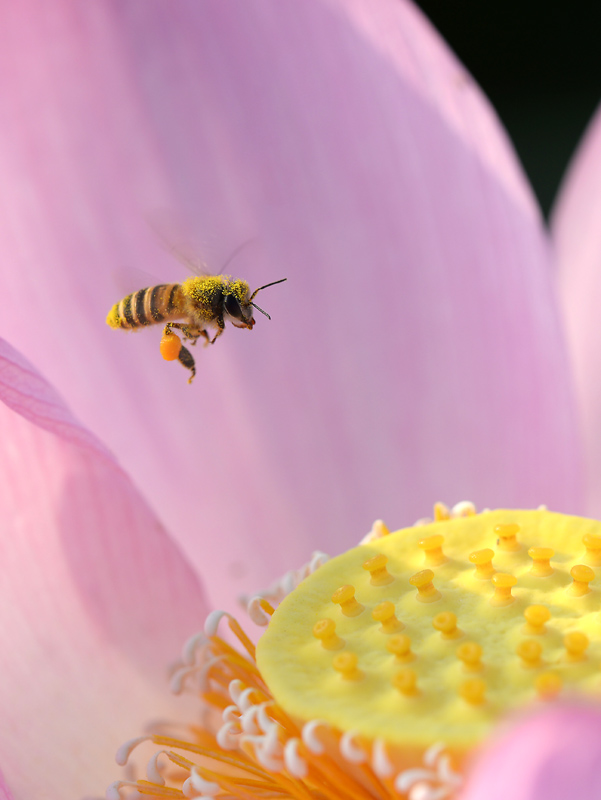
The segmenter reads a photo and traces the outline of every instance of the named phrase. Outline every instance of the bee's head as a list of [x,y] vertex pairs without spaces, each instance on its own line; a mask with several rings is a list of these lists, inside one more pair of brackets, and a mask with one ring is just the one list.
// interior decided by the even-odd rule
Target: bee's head
[[224,295],[224,311],[234,326],[251,329],[254,325],[253,310],[250,299],[250,290],[248,284],[242,280],[235,280],[230,282]]
[[253,309],[254,307],[270,319],[269,314],[255,304],[253,300],[257,293],[263,289],[284,281],[288,279],[281,279],[258,288],[251,295],[249,287],[245,281],[239,280],[232,281],[229,285],[229,291],[225,294],[224,301],[224,308],[226,313],[230,318],[234,326],[252,329],[255,323],[253,316]]

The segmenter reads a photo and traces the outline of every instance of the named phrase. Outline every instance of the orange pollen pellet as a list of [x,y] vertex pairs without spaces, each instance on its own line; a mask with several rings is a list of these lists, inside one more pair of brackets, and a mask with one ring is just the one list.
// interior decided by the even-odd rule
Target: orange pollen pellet
[[517,541],[516,536],[520,529],[519,525],[515,523],[507,523],[494,526],[494,532],[497,536],[499,549],[503,551],[516,551],[522,548]]
[[537,693],[542,700],[552,700],[558,695],[562,687],[562,683],[561,679],[556,673],[550,672],[546,672],[537,676],[534,683]]
[[442,550],[442,545],[444,542],[444,537],[439,534],[422,539],[418,544],[420,548],[424,551],[425,559],[425,564],[428,566],[438,566],[448,561]]
[[336,625],[334,621],[328,618],[325,618],[318,621],[313,628],[313,633],[314,637],[320,640],[323,648],[329,650],[341,649],[345,645],[345,641],[336,634]]
[[348,652],[350,653],[341,653],[333,658],[332,665],[335,670],[340,673],[343,679],[348,680],[358,680],[362,678],[364,674],[357,668],[358,660],[357,654]]
[[573,596],[579,597],[587,594],[591,591],[588,585],[595,577],[595,573],[590,567],[583,565],[576,565],[571,569],[570,573],[573,579],[573,583],[569,586],[567,591]]
[[526,620],[525,632],[536,635],[544,634],[546,630],[545,624],[550,619],[551,614],[548,608],[542,605],[531,605],[526,608],[524,612],[524,616]]
[[409,580],[410,584],[416,587],[418,591],[417,600],[423,603],[430,603],[439,600],[442,596],[440,592],[434,587],[433,583],[434,573],[429,569],[425,569],[413,575]]
[[480,580],[488,580],[495,574],[495,570],[492,564],[492,560],[494,556],[494,551],[488,547],[484,549],[472,552],[469,556],[470,562],[474,564],[476,568],[474,572],[474,577]]
[[593,534],[586,534],[582,540],[586,548],[585,560],[587,561],[589,565],[596,566],[601,566],[601,536]]
[[550,564],[550,560],[554,555],[554,550],[550,548],[540,547],[533,547],[528,550],[528,555],[534,560],[530,570],[530,574],[536,577],[546,577],[552,575],[554,571]]
[[434,521],[441,521],[450,519],[450,512],[444,503],[436,502],[434,506]]
[[355,588],[351,585],[342,585],[332,596],[332,602],[339,605],[343,614],[346,616],[353,617],[358,615],[364,610],[364,606],[355,599]]
[[482,647],[478,644],[474,642],[466,642],[459,646],[456,652],[457,657],[463,662],[464,669],[468,671],[480,671],[483,667],[481,661],[482,651]]
[[464,681],[459,688],[459,694],[469,705],[480,705],[484,703],[485,699],[486,684],[484,680],[476,678]]
[[380,631],[387,634],[395,633],[401,630],[404,626],[397,618],[395,614],[395,605],[390,601],[384,601],[376,606],[372,612],[372,618],[376,621],[381,623]]
[[364,569],[370,572],[370,583],[375,586],[382,586],[390,583],[395,579],[388,571],[386,567],[388,560],[384,554],[379,554],[363,563],[363,569]]
[[507,606],[515,601],[515,597],[512,596],[511,591],[512,587],[516,585],[517,581],[515,576],[505,573],[496,573],[492,579],[493,584],[495,588],[494,593],[490,601],[490,605],[497,607]]
[[526,668],[535,668],[540,666],[542,662],[541,661],[542,647],[539,642],[532,640],[524,640],[517,645],[516,652],[522,662],[522,666]]
[[582,661],[586,656],[586,650],[589,644],[589,639],[584,633],[577,631],[566,634],[563,641],[566,649],[566,657],[568,661]]
[[387,642],[386,647],[389,652],[396,656],[397,660],[404,662],[412,661],[415,657],[411,650],[411,642],[410,637],[404,634],[399,634],[391,637]]
[[163,358],[167,361],[171,361],[176,360],[179,356],[182,346],[180,338],[172,332],[162,336],[160,343],[160,352]]
[[455,639],[460,637],[462,633],[457,627],[457,618],[455,614],[451,612],[442,612],[434,617],[432,622],[433,626],[436,630],[440,631],[443,639]]
[[393,686],[399,690],[404,696],[413,696],[419,693],[417,686],[417,674],[413,669],[407,668],[399,671],[393,676],[392,681]]

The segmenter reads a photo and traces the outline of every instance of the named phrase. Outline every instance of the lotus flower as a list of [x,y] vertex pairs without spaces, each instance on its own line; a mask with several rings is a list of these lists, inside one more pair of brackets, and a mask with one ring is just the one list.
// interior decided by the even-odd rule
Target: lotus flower
[[[56,539],[42,562],[19,558],[20,569],[44,571],[8,585],[15,609],[9,653],[15,680],[30,677],[15,703],[0,759],[14,797],[62,797],[97,790],[116,737],[131,719],[164,713],[158,701],[149,702],[153,680],[205,607],[194,576],[202,575],[210,604],[232,608],[234,599],[304,561],[316,547],[335,553],[354,543],[378,515],[396,526],[413,522],[437,498],[471,497],[479,506],[536,506],[542,502],[571,513],[594,509],[598,467],[593,272],[599,239],[593,211],[598,207],[598,126],[594,127],[557,207],[552,241],[506,135],[477,86],[410,2],[356,0],[223,4],[219,0],[78,5],[60,1],[47,12],[27,0],[7,8],[1,34],[5,121],[0,131],[5,205],[1,226],[3,309],[0,332],[51,380],[89,430],[105,442],[135,482],[184,555],[178,555],[123,475],[106,482],[94,515],[59,499],[66,476],[86,482],[84,465],[69,466],[59,444],[51,455],[19,445],[15,416],[7,413],[4,472],[23,482],[22,499],[7,516],[7,553],[43,530],[35,515],[49,514]],[[257,240],[228,267],[257,286],[287,276],[263,301],[273,320],[259,320],[251,335],[229,329],[214,347],[199,353],[197,382],[190,388],[179,366],[160,361],[157,329],[126,335],[103,326],[107,310],[125,292],[114,275],[123,267],[141,267],[155,284],[183,277],[150,236],[145,217],[166,206],[194,219],[210,244],[215,272],[246,239]],[[14,409],[31,417],[48,390],[28,367],[15,368],[5,383]],[[108,455],[61,410],[51,415],[45,403],[40,414],[54,432],[87,441],[108,472],[118,470]],[[27,638],[23,632],[52,596],[60,606],[61,631],[42,616]],[[21,669],[43,651],[43,681]],[[95,733],[93,748],[78,726],[82,716]],[[149,667],[138,698],[137,664]],[[586,432],[586,475],[582,469],[582,429]],[[32,608],[32,587],[45,599]],[[124,509],[108,501],[122,491]]]

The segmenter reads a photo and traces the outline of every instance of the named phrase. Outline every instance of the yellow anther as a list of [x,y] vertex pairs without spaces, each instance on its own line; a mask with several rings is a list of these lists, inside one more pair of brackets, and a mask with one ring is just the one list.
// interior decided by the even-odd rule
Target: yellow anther
[[430,603],[439,600],[442,595],[434,586],[432,582],[435,574],[429,569],[425,569],[411,576],[409,580],[410,584],[416,587],[418,591],[417,600],[424,603]]
[[411,650],[411,642],[410,637],[404,634],[398,634],[391,637],[387,642],[386,647],[389,652],[396,656],[397,660],[405,663],[413,660],[415,657]]
[[552,700],[560,693],[562,686],[561,678],[555,673],[551,672],[545,672],[537,676],[534,683],[536,691],[540,698],[544,700]]
[[586,657],[586,650],[589,645],[589,639],[585,634],[579,631],[577,631],[566,634],[563,641],[566,651],[566,659],[571,662],[584,660]]
[[554,555],[554,550],[550,548],[540,547],[533,547],[528,550],[528,555],[534,560],[530,570],[530,574],[536,577],[546,577],[552,575],[554,571],[550,564],[550,560]]
[[419,543],[419,547],[424,551],[425,559],[425,564],[428,566],[437,566],[448,561],[442,550],[442,545],[444,542],[444,537],[441,535],[435,535],[422,539]]
[[364,606],[355,599],[355,588],[351,585],[342,585],[332,596],[332,602],[339,605],[343,614],[346,616],[353,617],[358,615],[364,610]]
[[346,652],[335,656],[332,662],[333,668],[346,680],[358,680],[362,678],[364,674],[357,668],[358,658],[355,653]]
[[536,668],[542,665],[541,657],[542,651],[542,646],[538,641],[532,640],[524,640],[517,645],[516,652],[522,662],[522,666],[526,668]]
[[160,352],[163,358],[168,361],[176,360],[179,356],[182,346],[181,340],[179,338],[175,333],[171,332],[163,335],[160,342]]
[[516,551],[522,548],[517,541],[516,536],[520,529],[519,525],[515,523],[507,523],[494,526],[494,532],[496,536],[499,549],[503,551]]
[[470,562],[474,564],[476,568],[474,572],[474,577],[481,580],[489,580],[496,571],[492,565],[492,559],[494,556],[494,551],[488,547],[484,549],[472,552],[469,557]]
[[545,623],[550,619],[551,614],[548,608],[542,605],[532,605],[525,608],[524,615],[527,623],[523,630],[528,634],[539,635],[546,633]]
[[345,644],[344,640],[336,634],[336,625],[334,621],[328,618],[325,618],[318,621],[313,628],[313,633],[314,637],[321,641],[321,644],[324,649],[331,650],[341,649]]
[[466,642],[459,646],[456,652],[457,657],[463,662],[463,666],[466,671],[480,671],[483,667],[481,662],[482,652],[482,647],[478,644],[474,642]]
[[464,681],[459,688],[459,694],[469,705],[482,705],[485,701],[486,684],[484,680],[476,678]]
[[516,600],[511,593],[512,587],[516,585],[517,581],[515,576],[505,573],[496,573],[492,579],[493,584],[495,588],[494,593],[490,601],[490,605],[497,607],[508,606]]
[[395,633],[401,630],[404,626],[397,618],[395,614],[395,605],[390,601],[384,601],[376,606],[372,612],[372,618],[376,621],[381,623],[380,631],[387,634]]
[[586,548],[586,553],[584,559],[589,565],[596,566],[601,566],[601,536],[589,533],[584,536],[582,540]]
[[586,595],[591,591],[588,585],[595,577],[595,573],[590,567],[583,565],[576,565],[571,569],[570,573],[573,579],[573,583],[569,586],[567,591],[573,596],[580,597]]
[[451,612],[442,612],[435,616],[432,622],[433,626],[436,630],[440,631],[443,639],[455,639],[460,637],[462,633],[457,627],[457,618],[455,614]]
[[417,686],[417,673],[412,669],[407,668],[400,670],[393,676],[392,681],[393,686],[399,690],[404,696],[414,696],[419,693]]
[[382,586],[391,583],[394,579],[392,575],[387,571],[386,565],[389,559],[383,554],[379,554],[363,563],[363,568],[371,573],[370,583],[375,586]]
[[441,521],[450,519],[450,512],[446,505],[440,502],[436,502],[434,506],[434,521]]

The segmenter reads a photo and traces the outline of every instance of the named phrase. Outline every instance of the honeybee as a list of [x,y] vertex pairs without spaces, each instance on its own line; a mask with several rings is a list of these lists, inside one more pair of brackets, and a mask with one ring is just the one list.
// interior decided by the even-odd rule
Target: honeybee
[[[252,330],[254,324],[253,307],[270,319],[270,315],[253,302],[257,293],[268,287],[284,282],[286,278],[263,285],[251,294],[248,282],[225,275],[190,276],[182,283],[162,284],[142,289],[125,297],[111,308],[106,319],[107,324],[112,328],[135,329],[161,323],[166,321],[160,348],[164,360],[177,360],[192,373],[187,382],[191,383],[196,373],[194,358],[173,329],[180,331],[184,340],[194,346],[202,336],[206,345],[215,343],[224,330],[227,319],[235,327]],[[217,326],[214,335],[209,332],[212,326]]]

